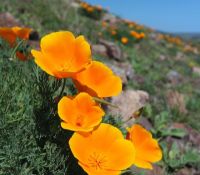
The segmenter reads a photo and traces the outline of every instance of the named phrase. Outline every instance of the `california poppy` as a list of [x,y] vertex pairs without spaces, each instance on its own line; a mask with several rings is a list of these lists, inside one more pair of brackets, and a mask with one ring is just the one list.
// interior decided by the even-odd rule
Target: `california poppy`
[[131,142],[123,138],[121,131],[117,128],[113,126],[108,124],[103,123],[96,129],[89,133],[85,134],[78,133],[74,133],[69,141],[70,148],[73,154],[78,160],[79,165],[90,175],[119,175],[121,171],[126,169],[131,166],[134,159],[135,150]]
[[134,162],[132,163],[136,166],[142,168],[148,169],[152,169],[152,167],[151,163],[157,162],[157,161],[161,160],[162,156],[162,152],[158,144],[157,140],[153,139],[151,133],[149,132],[141,126],[137,124],[134,124],[128,131],[127,139],[129,139],[133,144],[135,148],[136,153]]
[[100,123],[104,114],[104,112],[100,107],[93,99],[89,94],[85,93],[81,93],[74,97],[75,98],[64,97],[59,101],[58,106],[58,113],[60,117],[62,120],[61,124],[62,128],[74,131],[83,131],[87,132],[90,131]]
[[128,42],[128,38],[127,37],[123,37],[122,36],[121,41],[123,44],[127,44]]
[[83,71],[79,73],[74,76],[75,81],[74,81],[76,86],[79,91],[83,91],[87,92],[93,96],[104,97],[109,97],[118,95],[122,90],[122,83],[121,79],[112,72],[112,70],[102,63],[97,61],[92,61],[90,65]]
[[87,42],[83,36],[80,36],[76,38],[74,36],[71,32],[67,31],[60,31],[58,32],[54,32],[43,37],[41,40],[40,47],[41,45],[41,51],[33,50],[31,50],[32,55],[35,57],[35,61],[38,66],[42,69],[49,74],[58,78],[64,78],[71,77],[76,73],[81,71],[90,63],[91,59],[91,51],[89,43]]
[[9,42],[10,46],[13,47],[14,47],[16,43],[16,39],[18,38],[22,39],[26,39],[25,40],[29,38],[29,33],[30,35],[31,29],[29,28],[13,27],[12,28],[6,27],[0,27],[0,37],[1,37],[8,42]]
[[26,61],[27,59],[27,58],[23,52],[17,51],[16,54],[17,58],[22,61]]

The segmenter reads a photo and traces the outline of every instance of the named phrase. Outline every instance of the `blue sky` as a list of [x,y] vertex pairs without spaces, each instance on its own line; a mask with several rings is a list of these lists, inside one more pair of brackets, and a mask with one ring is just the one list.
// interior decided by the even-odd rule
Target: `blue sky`
[[124,18],[132,20],[144,25],[149,26],[155,29],[168,32],[196,32],[200,33],[200,0],[85,0],[85,1],[95,5],[95,4],[99,4],[105,7],[109,7],[110,11]]

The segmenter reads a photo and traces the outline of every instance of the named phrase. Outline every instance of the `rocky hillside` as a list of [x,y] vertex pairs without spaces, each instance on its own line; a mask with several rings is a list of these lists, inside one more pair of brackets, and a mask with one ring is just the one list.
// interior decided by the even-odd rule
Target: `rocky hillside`
[[[114,72],[120,76],[123,82],[123,91],[122,95],[108,100],[115,105],[119,105],[121,109],[107,108],[108,113],[114,116],[121,116],[112,120],[118,125],[122,124],[127,125],[135,120],[153,133],[154,137],[158,138],[163,150],[163,160],[155,166],[153,171],[139,171],[134,167],[131,168],[130,174],[162,175],[166,174],[173,175],[196,175],[200,174],[200,158],[199,154],[200,148],[200,99],[200,46],[198,42],[191,40],[186,40],[163,33],[158,32],[129,20],[122,19],[110,13],[99,5],[93,6],[81,1],[65,0],[46,0],[42,1],[38,0],[17,0],[0,0],[0,26],[25,26],[33,29],[29,42],[29,49],[39,47],[39,38],[48,33],[53,31],[64,30],[69,30],[77,35],[81,34],[85,36],[91,44],[93,53],[96,60],[100,60],[106,63]],[[49,139],[46,132],[38,122],[38,117],[34,118],[35,111],[39,105],[36,98],[42,98],[36,95],[32,68],[33,62],[31,56],[26,62],[1,59],[10,53],[8,49],[2,47],[0,42],[0,117],[0,132],[1,136],[0,143],[0,174],[4,175],[17,174],[23,175],[34,174],[44,174],[60,175],[67,172],[65,153],[57,144],[60,140],[53,140]],[[45,138],[45,143],[38,142],[39,138]]]

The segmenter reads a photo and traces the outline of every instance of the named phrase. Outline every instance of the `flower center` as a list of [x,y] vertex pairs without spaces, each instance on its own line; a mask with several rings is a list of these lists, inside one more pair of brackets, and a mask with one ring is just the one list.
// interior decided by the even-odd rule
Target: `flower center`
[[72,60],[74,59],[69,59],[69,61],[64,63],[57,66],[57,70],[61,72],[66,72],[70,69],[72,65]]
[[95,170],[106,169],[106,163],[107,161],[106,156],[105,156],[100,153],[93,152],[89,157],[88,160],[88,165],[91,167],[97,169]]
[[83,125],[84,121],[84,116],[80,115],[78,115],[76,119],[76,124],[79,128],[80,127]]
[[61,65],[57,67],[57,70],[61,72],[67,72],[65,71],[69,70],[70,66],[69,64],[63,64],[65,65]]

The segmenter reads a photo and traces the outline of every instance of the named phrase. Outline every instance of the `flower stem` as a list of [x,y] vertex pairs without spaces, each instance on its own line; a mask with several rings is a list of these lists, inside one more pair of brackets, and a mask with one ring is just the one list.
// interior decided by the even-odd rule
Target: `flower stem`
[[62,89],[61,90],[59,96],[59,100],[61,98],[65,88],[66,80],[67,79],[63,79]]
[[93,99],[97,102],[108,105],[115,108],[120,108],[118,106],[114,105],[111,103],[105,100],[101,99],[97,97],[93,97]]
[[15,48],[13,50],[11,54],[11,58],[15,58],[15,54],[18,48],[22,45],[25,40],[20,40],[22,41],[19,41]]

